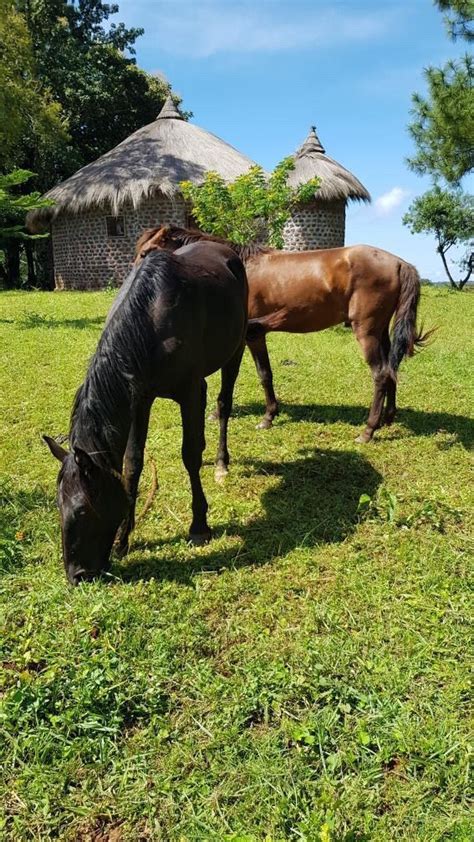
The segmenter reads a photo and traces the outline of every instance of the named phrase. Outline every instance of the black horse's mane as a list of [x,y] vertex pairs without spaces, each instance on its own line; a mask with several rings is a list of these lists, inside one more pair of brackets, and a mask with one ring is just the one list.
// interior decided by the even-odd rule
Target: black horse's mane
[[154,339],[154,329],[150,309],[151,303],[161,294],[161,303],[164,309],[178,281],[183,281],[183,270],[172,253],[154,251],[139,266],[134,268],[122,287],[109,314],[96,350],[92,358],[84,381],[76,393],[72,411],[69,437],[71,448],[78,446],[85,450],[97,464],[107,467],[114,463],[114,451],[126,445],[123,438],[128,432],[133,394],[138,393],[150,377],[150,352]]
[[214,242],[227,246],[233,250],[242,261],[244,263],[251,258],[260,254],[272,253],[275,249],[263,245],[255,241],[249,243],[244,245],[238,244],[226,239],[200,231],[199,229],[183,228],[173,225],[168,225],[168,229],[175,239],[179,239],[181,245],[187,245],[202,240]]

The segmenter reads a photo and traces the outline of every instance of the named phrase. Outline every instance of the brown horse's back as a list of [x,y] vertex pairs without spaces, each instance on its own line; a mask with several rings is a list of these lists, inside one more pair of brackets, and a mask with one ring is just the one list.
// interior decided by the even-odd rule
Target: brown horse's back
[[400,290],[400,265],[405,262],[388,252],[369,246],[358,245],[341,248],[302,252],[272,252],[257,254],[246,263],[249,286],[249,319],[264,319],[270,330],[280,330],[292,332],[318,331],[347,320],[357,322],[373,318],[376,314],[389,319],[394,310]]
[[[259,427],[268,428],[278,412],[278,404],[273,387],[273,379],[265,335],[273,330],[300,333],[322,330],[342,322],[351,325],[372,373],[374,384],[374,395],[366,428],[357,441],[367,442],[382,423],[391,424],[395,416],[397,371],[404,357],[413,355],[415,347],[423,347],[428,337],[416,328],[417,312],[420,294],[420,278],[415,267],[393,254],[373,246],[359,245],[342,248],[295,253],[275,251],[253,243],[243,246],[231,245],[245,264],[249,285],[249,322],[247,338],[266,395],[266,413]],[[204,240],[230,245],[227,241],[190,229],[182,229],[176,226],[164,226],[146,231],[137,246],[137,260],[144,256],[147,250],[163,248],[173,251],[186,244]],[[391,336],[388,327],[393,316],[393,328]]]

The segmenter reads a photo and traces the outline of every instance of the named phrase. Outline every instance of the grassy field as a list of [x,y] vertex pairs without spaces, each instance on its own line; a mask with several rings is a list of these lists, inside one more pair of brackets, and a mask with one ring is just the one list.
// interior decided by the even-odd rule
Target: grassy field
[[[218,430],[210,423],[203,478],[215,540],[202,550],[186,545],[191,508],[187,477],[181,462],[179,408],[166,400],[155,405],[147,449],[157,462],[160,487],[152,508],[137,528],[129,557],[113,564],[111,580],[68,588],[62,567],[55,490],[57,467],[40,435],[67,433],[71,401],[99,336],[113,293],[1,293],[0,298],[1,489],[2,631],[1,727],[3,764],[0,837],[9,840],[194,840],[355,842],[359,840],[473,840],[469,817],[469,564],[473,551],[471,458],[474,295],[424,287],[421,306],[423,322],[439,327],[432,345],[401,368],[398,421],[368,446],[355,445],[371,396],[371,379],[350,332],[342,328],[311,336],[271,336],[269,344],[282,411],[272,432],[254,430],[262,411],[261,394],[250,359],[245,355],[230,432],[231,472],[225,486],[215,485],[212,465]],[[140,500],[147,495],[151,473],[147,463]],[[210,380],[210,398],[215,399],[218,380]]]

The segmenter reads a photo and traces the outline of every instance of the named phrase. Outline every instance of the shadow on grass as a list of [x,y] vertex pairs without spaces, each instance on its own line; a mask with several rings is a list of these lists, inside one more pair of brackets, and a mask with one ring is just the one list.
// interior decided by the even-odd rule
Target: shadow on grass
[[[263,474],[276,477],[279,483],[264,492],[261,501],[266,514],[245,525],[232,522],[221,525],[213,531],[216,538],[224,534],[238,536],[241,540],[240,546],[199,555],[190,561],[179,561],[163,558],[167,546],[187,537],[184,532],[169,541],[158,541],[153,544],[132,540],[131,554],[126,561],[114,564],[113,574],[127,581],[154,578],[173,580],[189,584],[195,573],[264,564],[297,548],[340,542],[355,529],[358,519],[358,503],[362,492],[373,496],[382,478],[365,457],[357,452],[315,449],[293,462],[246,461],[244,479],[250,486],[256,476]],[[156,556],[134,558],[135,553],[145,548],[157,552]]]
[[103,326],[105,322],[105,316],[88,317],[78,318],[64,318],[58,319],[33,312],[29,313],[25,313],[15,319],[0,319],[0,324],[9,324],[18,326],[21,329],[32,329],[40,327],[53,328],[64,328],[85,329],[97,326]]
[[[464,416],[440,412],[427,412],[400,407],[397,411],[396,423],[401,424],[417,436],[431,436],[441,432],[446,432],[453,435],[467,449],[471,449],[474,444],[474,426],[472,418]],[[280,408],[281,415],[275,421],[276,426],[299,421],[308,421],[321,424],[329,424],[339,422],[345,423],[359,428],[364,426],[368,415],[368,406],[356,405],[322,405],[310,403],[304,404],[297,404],[281,403]],[[243,406],[236,407],[236,417],[243,417],[253,415],[260,417],[263,413],[263,405],[259,403],[250,403]],[[383,439],[387,442],[387,434]]]

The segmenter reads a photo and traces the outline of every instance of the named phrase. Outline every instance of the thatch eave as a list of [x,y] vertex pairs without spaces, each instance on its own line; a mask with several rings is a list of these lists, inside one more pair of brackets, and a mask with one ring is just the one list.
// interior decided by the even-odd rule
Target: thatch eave
[[107,153],[81,169],[69,178],[46,193],[45,197],[53,200],[55,205],[29,212],[26,225],[32,230],[44,228],[61,213],[80,214],[94,208],[107,208],[115,215],[127,204],[135,208],[148,197],[160,193],[173,200],[180,192],[180,182],[187,180],[197,184],[204,182],[207,171],[216,171],[226,180],[231,181],[248,170],[255,162],[215,135],[183,120],[172,101],[167,100],[158,118],[152,123],[140,129]]
[[319,178],[321,183],[314,196],[316,201],[326,201],[349,200],[367,202],[371,201],[370,193],[355,176],[338,162],[326,155],[325,150],[313,126],[304,142],[294,155],[295,169],[289,174],[288,183],[294,188],[306,183],[315,177]]

